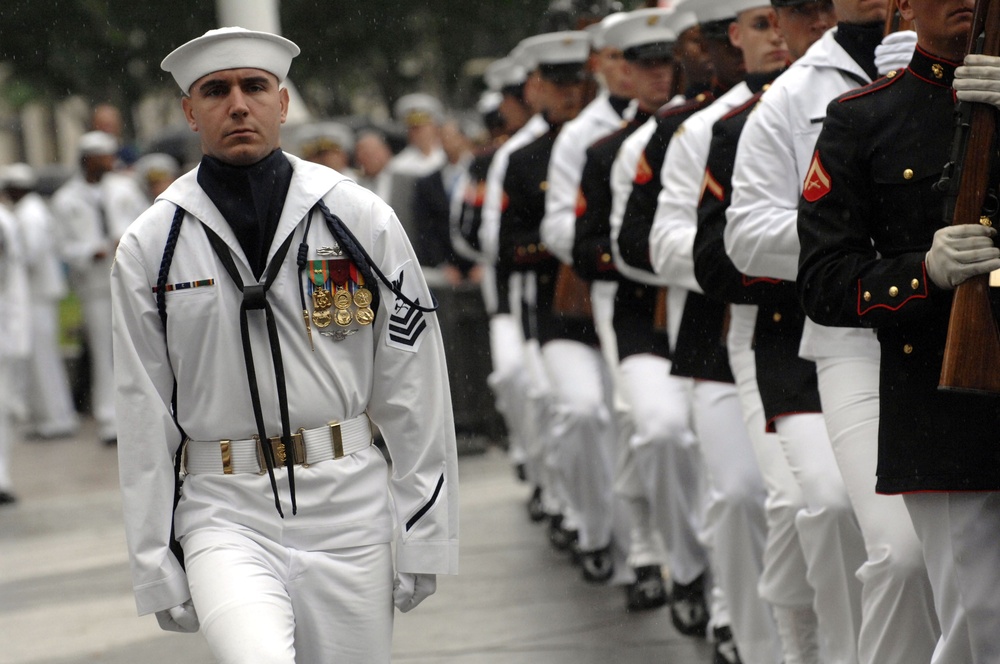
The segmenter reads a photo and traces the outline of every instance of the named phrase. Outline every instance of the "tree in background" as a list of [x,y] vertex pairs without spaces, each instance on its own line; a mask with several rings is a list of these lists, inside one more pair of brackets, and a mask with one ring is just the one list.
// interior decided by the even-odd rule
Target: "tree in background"
[[[404,93],[420,88],[430,90],[455,103],[472,103],[479,85],[464,69],[471,59],[502,57],[522,38],[538,31],[551,0],[515,0],[493,3],[441,0],[358,2],[354,0],[282,0],[281,19],[284,34],[302,46],[303,53],[295,62],[294,79],[313,111],[322,116],[351,113],[351,100],[358,91],[381,98],[387,107]],[[29,101],[63,98],[71,93],[128,108],[149,91],[174,84],[159,68],[159,62],[172,48],[217,25],[213,3],[165,0],[8,0],[0,13],[0,60],[7,69],[1,95],[15,108]]]

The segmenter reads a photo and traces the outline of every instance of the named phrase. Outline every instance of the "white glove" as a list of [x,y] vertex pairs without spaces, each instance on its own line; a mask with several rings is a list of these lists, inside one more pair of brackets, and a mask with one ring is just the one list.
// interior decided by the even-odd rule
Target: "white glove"
[[959,284],[974,276],[1000,269],[1000,250],[993,243],[997,233],[995,228],[974,224],[962,224],[944,227],[935,232],[931,249],[926,254],[925,263],[928,276],[940,288],[950,290]]
[[393,600],[396,607],[403,613],[411,610],[436,591],[436,575],[420,573],[401,573],[396,574],[393,589]]
[[884,75],[891,71],[906,67],[910,62],[914,53],[917,41],[916,32],[911,30],[903,30],[886,35],[879,46],[875,50],[875,64],[880,75]]
[[1000,57],[972,54],[966,56],[965,65],[956,69],[953,86],[957,93],[958,99],[962,101],[986,103],[1000,108]]
[[171,631],[189,633],[197,632],[201,626],[192,602],[189,600],[182,604],[169,609],[155,612],[155,615],[161,629],[167,631]]

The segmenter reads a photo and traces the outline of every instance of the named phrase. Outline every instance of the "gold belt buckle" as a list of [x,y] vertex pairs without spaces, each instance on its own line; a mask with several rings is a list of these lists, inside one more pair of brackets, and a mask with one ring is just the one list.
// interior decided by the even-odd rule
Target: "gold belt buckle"
[[[301,428],[295,433],[291,434],[293,462],[307,467],[306,453],[302,433],[303,429]],[[277,464],[282,466],[286,464],[288,451],[278,434],[267,439],[271,447],[273,457]],[[258,475],[264,475],[267,467],[262,445],[258,436],[253,435],[259,469]]]
[[334,459],[339,459],[345,457],[344,453],[341,426],[339,422],[335,420],[328,422],[328,424],[334,456]]

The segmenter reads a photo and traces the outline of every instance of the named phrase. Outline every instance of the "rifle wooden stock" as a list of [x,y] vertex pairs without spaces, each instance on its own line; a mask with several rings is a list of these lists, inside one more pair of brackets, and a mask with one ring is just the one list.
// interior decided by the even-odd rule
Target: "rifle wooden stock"
[[898,11],[897,4],[897,0],[888,0],[887,5],[886,19],[884,31],[885,36],[899,31],[906,30],[912,30],[911,22],[903,19]]
[[[1000,394],[1000,335],[989,297],[989,275],[980,275],[960,284],[955,290],[939,385],[941,389]],[[996,109],[986,104],[973,104],[972,108],[958,196],[955,205],[952,224],[979,224],[990,176],[991,156],[996,134]],[[969,46],[970,53],[976,48],[980,35],[984,35],[981,52],[988,55],[1000,55],[1000,0],[977,0]]]

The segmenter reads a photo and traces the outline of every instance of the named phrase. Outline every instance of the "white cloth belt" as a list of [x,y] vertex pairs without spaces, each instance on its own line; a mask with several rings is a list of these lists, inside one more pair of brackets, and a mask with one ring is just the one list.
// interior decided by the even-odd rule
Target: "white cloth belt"
[[[332,421],[324,426],[308,430],[300,429],[292,434],[292,444],[295,463],[306,467],[326,460],[343,458],[371,446],[373,438],[371,425],[367,413],[343,422]],[[181,469],[188,474],[218,474],[265,473],[264,446],[258,443],[258,436],[249,439],[205,441],[185,440]],[[271,444],[276,468],[284,465],[287,452],[278,435],[270,438],[265,444]]]

